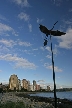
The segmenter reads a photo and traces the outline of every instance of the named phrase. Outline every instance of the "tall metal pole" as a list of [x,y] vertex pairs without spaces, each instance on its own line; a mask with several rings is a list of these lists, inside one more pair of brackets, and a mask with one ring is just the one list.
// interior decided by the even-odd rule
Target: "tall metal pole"
[[55,104],[55,108],[57,108],[57,100],[56,93],[56,89],[55,78],[54,65],[53,54],[52,45],[51,34],[50,34],[51,46],[52,59],[52,65],[53,71],[53,75],[54,87],[54,94]]
[[[54,87],[54,94],[55,104],[55,108],[57,108],[57,99],[56,94],[56,90],[55,77],[54,66],[53,53],[52,44],[51,33],[50,34],[51,46],[52,59],[52,65],[53,71],[53,75]],[[51,29],[52,31],[55,25],[58,21],[54,24],[54,25],[52,29]]]

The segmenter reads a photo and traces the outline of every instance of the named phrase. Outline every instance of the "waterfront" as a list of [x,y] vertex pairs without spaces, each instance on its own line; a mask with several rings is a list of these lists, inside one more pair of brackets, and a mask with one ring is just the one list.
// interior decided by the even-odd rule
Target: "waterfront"
[[[57,97],[57,98],[64,99],[72,100],[72,91],[69,91],[65,92],[58,92],[56,93]],[[30,94],[30,96],[34,96],[47,97],[52,97],[53,98],[54,97],[54,93],[50,92],[44,93],[43,91],[42,93]]]
[[[42,91],[42,93],[32,92],[11,92],[7,93],[4,93],[3,95],[1,93],[0,96],[2,95],[1,99],[0,100],[1,103],[13,102],[17,103],[15,102],[23,102],[25,105],[26,107],[26,105],[30,107],[31,105],[31,108],[43,108],[41,107],[46,108],[54,108],[54,98],[46,98],[45,95],[48,95],[48,93],[43,93]],[[66,99],[57,99],[57,104],[58,108],[66,108],[67,107],[68,108],[72,108],[72,101],[70,101]],[[37,96],[39,94],[42,95],[43,94],[44,96],[45,97],[41,97]],[[33,94],[32,93],[35,93],[32,95],[37,95],[35,96],[29,96]],[[71,95],[70,93],[66,92],[67,93]],[[62,94],[61,91],[60,93]],[[50,94],[52,93],[49,93],[49,95]]]
[[[65,92],[58,92],[56,93],[57,97],[57,98],[64,99],[72,100],[72,91],[69,91]],[[34,91],[33,95],[31,91],[30,96],[36,96],[45,97],[49,97],[47,98],[52,97],[53,98],[54,97],[54,93],[52,92],[45,92],[39,93],[41,92],[36,93],[38,92],[35,93]],[[0,93],[0,99],[2,97],[2,93]]]
[[[55,102],[54,96],[53,98],[49,98],[46,96],[45,98],[45,94],[47,94],[49,93],[42,93],[44,92],[41,93],[36,93],[36,95],[34,91],[33,93],[33,97],[31,93],[33,92],[30,93],[19,93],[15,94],[19,97],[22,97],[27,98],[31,100],[31,102],[36,102],[38,105],[39,102],[47,104],[48,103],[53,105],[54,106]],[[57,98],[57,107],[60,108],[72,108],[72,101],[71,101],[67,99],[63,99]],[[53,107],[51,107],[51,108],[55,108]],[[40,94],[41,96],[38,95]],[[50,92],[49,95],[50,94],[51,94]],[[43,94],[43,96],[41,95]],[[64,92],[63,91],[63,93],[64,93]],[[49,108],[50,108],[50,107],[49,107]]]
[[[36,101],[32,101],[31,99],[27,97],[28,95],[27,95],[28,93],[25,92],[25,93],[23,92],[23,93],[20,92],[21,93],[17,92],[16,94],[15,92],[5,93],[5,94],[3,94],[2,99],[0,100],[0,104],[1,106],[3,105],[5,105],[5,107],[3,107],[3,108],[7,108],[7,106],[8,106],[9,108],[11,108],[12,103],[13,105],[12,108],[16,108],[15,106],[17,105],[18,107],[17,108],[54,108],[53,105],[50,103],[49,102],[45,103],[45,102],[36,102]],[[20,104],[18,105],[18,103],[21,103],[21,105]],[[22,94],[22,96],[20,96]],[[17,96],[17,95],[19,95]],[[8,105],[7,104],[8,103]],[[3,104],[1,105],[1,104]],[[6,105],[5,104],[6,104]],[[9,105],[9,106],[8,105]],[[2,107],[1,108],[2,108]]]

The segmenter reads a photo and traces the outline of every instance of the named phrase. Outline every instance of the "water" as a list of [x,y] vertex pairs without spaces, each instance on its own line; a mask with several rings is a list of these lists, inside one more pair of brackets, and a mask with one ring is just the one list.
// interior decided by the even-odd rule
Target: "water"
[[[72,91],[68,91],[70,92],[57,92],[56,94],[57,98],[64,99],[72,100]],[[30,94],[30,96],[34,96],[47,97],[54,97],[54,93],[50,92],[48,93],[42,93]]]

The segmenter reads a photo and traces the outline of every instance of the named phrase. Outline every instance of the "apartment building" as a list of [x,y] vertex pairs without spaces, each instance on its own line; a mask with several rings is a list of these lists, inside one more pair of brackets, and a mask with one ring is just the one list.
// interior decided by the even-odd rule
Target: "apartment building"
[[36,83],[36,91],[39,90],[40,90],[40,85],[37,85]]
[[22,88],[23,88],[28,90],[28,81],[25,79],[23,79],[22,82]]
[[22,80],[18,79],[18,87],[19,85],[18,89],[21,90],[21,81]]
[[37,81],[33,80],[33,89],[35,92],[36,88],[36,82]]
[[14,74],[10,76],[9,81],[9,89],[14,90],[14,89],[18,90],[18,86],[19,86],[18,82],[18,78],[17,75]]
[[30,81],[28,79],[28,91],[32,90],[30,88]]
[[47,91],[50,91],[50,86],[47,86]]

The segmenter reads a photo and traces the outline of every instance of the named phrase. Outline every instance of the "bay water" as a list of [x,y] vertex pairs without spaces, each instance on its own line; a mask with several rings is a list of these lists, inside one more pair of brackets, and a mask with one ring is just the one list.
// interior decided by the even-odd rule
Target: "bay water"
[[[57,92],[56,94],[57,98],[64,99],[72,100],[72,91],[68,91],[66,92]],[[34,96],[47,97],[52,97],[53,98],[54,97],[54,93],[52,92],[46,92],[48,93],[43,92],[42,93],[30,94],[30,96]]]

